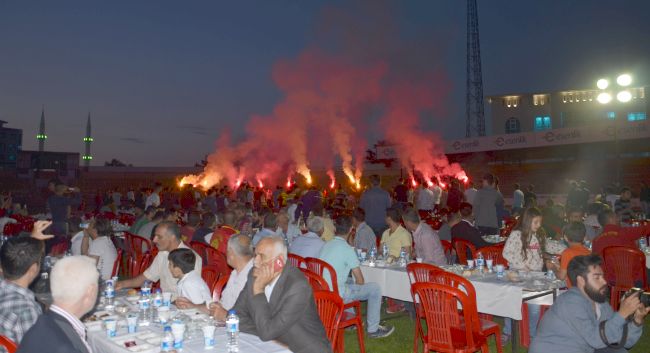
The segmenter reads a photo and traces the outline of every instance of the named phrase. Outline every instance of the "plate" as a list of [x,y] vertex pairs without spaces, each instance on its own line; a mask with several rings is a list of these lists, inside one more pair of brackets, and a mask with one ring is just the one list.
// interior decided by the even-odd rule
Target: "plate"
[[128,301],[131,303],[134,303],[138,302],[139,298],[139,296],[127,296],[126,299]]

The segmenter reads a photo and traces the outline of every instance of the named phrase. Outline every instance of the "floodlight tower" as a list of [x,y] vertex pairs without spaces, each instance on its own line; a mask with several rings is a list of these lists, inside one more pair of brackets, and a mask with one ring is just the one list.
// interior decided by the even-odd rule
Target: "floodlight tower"
[[91,132],[91,120],[90,111],[88,114],[86,130],[86,134],[83,140],[85,144],[85,153],[82,157],[84,163],[84,167],[86,171],[88,171],[90,164],[91,159],[92,161],[91,149],[91,145],[93,141],[92,135]]
[[480,48],[478,19],[477,4],[477,0],[467,0],[467,30],[466,85],[466,137],[477,136],[485,136],[485,124],[484,111],[482,74]]

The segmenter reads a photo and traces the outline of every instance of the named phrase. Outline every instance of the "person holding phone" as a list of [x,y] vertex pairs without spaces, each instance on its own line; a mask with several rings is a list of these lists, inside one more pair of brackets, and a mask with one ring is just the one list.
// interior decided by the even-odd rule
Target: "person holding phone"
[[233,308],[240,319],[240,331],[259,336],[262,341],[275,340],[287,345],[291,351],[296,353],[307,352],[332,352],[331,346],[317,311],[311,287],[300,270],[292,266],[286,266],[287,256],[287,249],[283,238],[273,235],[261,239],[255,249],[254,268],[249,274],[246,285],[239,296]]

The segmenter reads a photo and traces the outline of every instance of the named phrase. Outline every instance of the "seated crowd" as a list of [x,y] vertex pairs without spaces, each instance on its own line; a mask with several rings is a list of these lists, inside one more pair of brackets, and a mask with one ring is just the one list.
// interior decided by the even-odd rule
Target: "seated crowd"
[[[358,253],[375,249],[390,262],[403,255],[431,265],[445,266],[458,257],[445,248],[465,240],[476,250],[496,245],[483,236],[499,234],[507,238],[498,245],[510,271],[552,271],[558,279],[565,280],[568,288],[542,316],[541,305],[527,304],[530,352],[616,352],[635,345],[641,335],[644,319],[650,310],[640,302],[638,293],[622,298],[619,308],[612,308],[608,289],[615,279],[606,276],[602,259],[606,248],[616,246],[638,249],[637,241],[650,233],[650,225],[627,226],[633,216],[629,206],[630,190],[625,188],[611,206],[603,202],[585,203],[580,193],[569,194],[566,213],[551,201],[540,211],[532,186],[526,193],[515,187],[511,216],[507,214],[497,178],[487,173],[482,180],[483,188],[462,190],[457,180],[447,192],[437,185],[427,188],[422,181],[416,189],[401,181],[392,194],[381,188],[378,176],[371,177],[371,187],[359,195],[359,203],[340,189],[327,197],[313,186],[303,192],[278,187],[267,200],[265,194],[249,186],[231,193],[227,188],[211,189],[195,200],[180,197],[172,207],[162,207],[170,196],[159,185],[140,197],[142,204],[131,203],[135,217],[127,232],[151,240],[156,251],[150,264],[133,278],[122,277],[115,285],[116,290],[141,287],[147,280],[158,285],[163,292],[170,292],[177,308],[195,308],[223,321],[231,308],[240,316],[240,331],[286,344],[293,352],[331,352],[334,348],[329,341],[315,303],[313,290],[301,269],[289,265],[288,254],[323,260],[335,271],[323,274],[324,281],[347,304],[357,301],[366,302],[365,332],[370,339],[390,336],[396,328],[381,321],[383,292],[378,284],[365,281]],[[32,234],[8,238],[0,250],[2,277],[0,284],[0,334],[19,344],[18,352],[92,352],[81,319],[95,308],[99,281],[111,278],[115,261],[120,261],[110,220],[98,216],[84,222],[61,211],[79,205],[80,190],[55,184],[48,202],[53,222],[36,221]],[[44,256],[56,242],[69,242],[70,254],[54,264],[49,279],[52,301],[46,311],[28,287],[40,276]],[[227,281],[219,297],[214,297],[202,276],[202,268],[206,261],[191,245],[200,243],[222,255],[228,266]],[[392,301],[386,311],[415,310],[410,303]],[[506,317],[500,341],[507,341],[512,333],[512,321]],[[107,198],[113,207],[120,199]]]

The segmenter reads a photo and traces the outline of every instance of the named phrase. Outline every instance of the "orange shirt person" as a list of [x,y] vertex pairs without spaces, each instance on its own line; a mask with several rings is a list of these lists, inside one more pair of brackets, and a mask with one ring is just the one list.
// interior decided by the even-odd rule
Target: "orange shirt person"
[[567,249],[562,252],[559,265],[551,262],[547,263],[547,267],[553,270],[557,278],[561,280],[566,280],[568,288],[572,286],[567,276],[567,270],[570,262],[575,256],[587,255],[591,254],[591,251],[583,245],[583,243],[586,233],[585,225],[581,222],[572,222],[562,229],[564,230],[563,236],[565,240],[569,245]]

